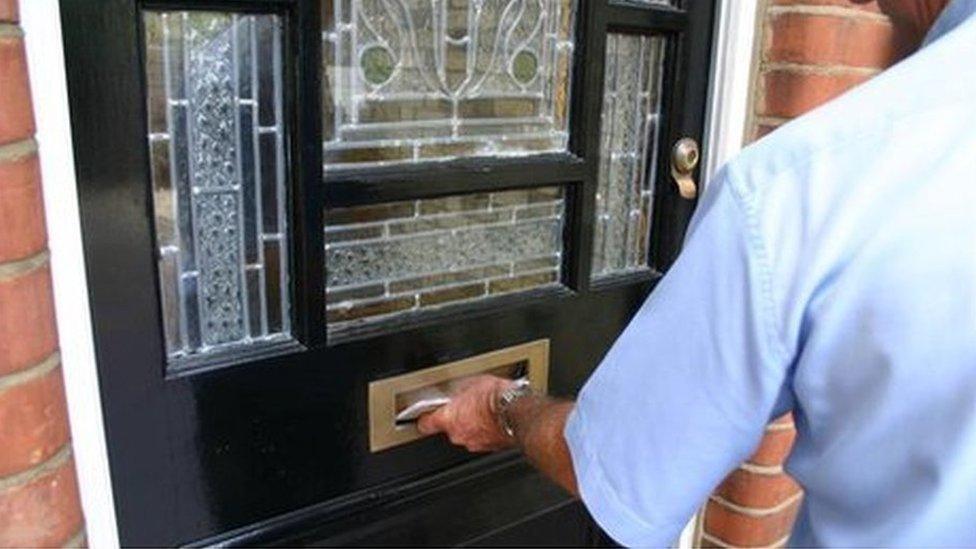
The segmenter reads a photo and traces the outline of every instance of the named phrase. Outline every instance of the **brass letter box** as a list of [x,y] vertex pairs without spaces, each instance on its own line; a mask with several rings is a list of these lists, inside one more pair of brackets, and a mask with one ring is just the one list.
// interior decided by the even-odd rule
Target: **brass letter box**
[[410,396],[431,388],[438,387],[449,393],[451,383],[477,374],[492,374],[512,378],[525,376],[537,392],[545,394],[548,388],[549,340],[539,340],[495,351],[454,362],[369,383],[370,450],[376,452],[422,438],[413,423],[397,424],[396,415],[409,405]]

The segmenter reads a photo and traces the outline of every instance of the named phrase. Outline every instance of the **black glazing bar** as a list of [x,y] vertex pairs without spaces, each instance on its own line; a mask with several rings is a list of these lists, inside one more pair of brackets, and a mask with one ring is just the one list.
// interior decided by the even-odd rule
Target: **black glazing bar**
[[592,261],[594,224],[601,151],[600,131],[603,96],[607,34],[607,5],[603,2],[586,2],[577,34],[581,47],[575,63],[577,88],[579,92],[573,98],[581,137],[578,145],[587,161],[582,183],[573,194],[571,204],[570,246],[568,254],[567,283],[576,291],[588,291]]
[[629,5],[611,4],[606,9],[606,19],[610,31],[618,31],[680,32],[687,28],[689,21],[688,14],[684,11],[668,6],[654,6],[638,7]]
[[300,2],[296,0],[143,0],[138,4],[141,9],[166,10],[181,10],[214,11],[246,13],[282,13]]
[[326,345],[325,312],[325,283],[323,222],[324,196],[322,181],[321,112],[321,87],[320,64],[321,54],[320,1],[299,2],[294,10],[294,16],[286,21],[284,68],[286,72],[295,75],[292,86],[286,86],[284,93],[286,107],[284,114],[287,124],[293,130],[287,133],[287,154],[293,171],[289,199],[290,220],[293,236],[291,263],[294,276],[290,289],[293,297],[293,335],[306,346],[313,347]]
[[541,187],[579,180],[585,172],[585,163],[569,153],[522,159],[481,159],[455,162],[448,165],[395,166],[388,169],[375,169],[329,174],[325,185],[326,203],[329,207],[341,207],[473,193]]

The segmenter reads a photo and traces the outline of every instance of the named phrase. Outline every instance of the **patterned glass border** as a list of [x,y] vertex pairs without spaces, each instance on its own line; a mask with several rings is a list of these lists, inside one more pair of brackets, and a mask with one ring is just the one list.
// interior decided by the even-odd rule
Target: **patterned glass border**
[[565,208],[564,191],[560,186],[535,189],[476,194],[328,210],[326,216],[327,317],[330,333],[353,327],[429,310],[446,304],[469,303],[500,295],[560,284]]
[[666,38],[625,34],[609,34],[606,52],[605,79],[601,128],[601,155],[596,203],[596,215],[593,247],[592,276],[596,278],[639,270],[647,268],[652,209],[662,83]]
[[147,11],[143,12],[150,160],[161,300],[167,354],[171,364],[193,356],[212,356],[228,350],[289,339],[290,319],[286,195],[288,173],[285,165],[282,75],[282,21],[276,15],[245,15],[204,11]]

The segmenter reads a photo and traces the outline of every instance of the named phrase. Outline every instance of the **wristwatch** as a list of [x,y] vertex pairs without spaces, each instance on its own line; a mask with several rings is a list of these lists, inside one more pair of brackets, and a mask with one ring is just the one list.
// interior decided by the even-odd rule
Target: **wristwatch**
[[508,412],[515,403],[522,398],[534,394],[527,380],[519,380],[506,389],[499,395],[496,410],[500,426],[505,434],[511,438],[515,437],[514,429],[509,417]]

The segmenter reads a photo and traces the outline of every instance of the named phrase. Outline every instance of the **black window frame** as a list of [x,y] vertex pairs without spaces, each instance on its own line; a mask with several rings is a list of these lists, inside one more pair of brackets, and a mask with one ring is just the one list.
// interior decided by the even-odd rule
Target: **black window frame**
[[[308,147],[309,143],[321,139],[321,116],[308,116],[309,111],[319,105],[319,68],[320,48],[317,19],[313,3],[296,0],[136,0],[134,24],[138,55],[138,89],[143,111],[141,121],[144,135],[148,135],[147,90],[145,79],[146,48],[143,13],[147,11],[205,11],[241,14],[271,14],[279,16],[282,22],[282,86],[285,127],[285,167],[287,174],[286,205],[288,234],[289,284],[283,290],[289,294],[291,329],[287,342],[243,344],[212,354],[203,353],[167,363],[164,374],[168,379],[305,351],[324,343],[325,293],[323,270],[324,246],[322,231],[323,192],[321,182],[321,147]],[[146,200],[149,213],[153,255],[157,254],[155,217],[152,213],[152,189],[146,188]],[[161,300],[157,265],[153,286],[158,304]],[[164,346],[162,311],[157,316],[160,340]],[[150,174],[150,160],[147,149],[144,159],[145,173]]]
[[[145,10],[181,10],[276,14],[282,17],[284,46],[283,85],[288,130],[286,144],[290,186],[288,196],[292,340],[284,343],[246,345],[214,355],[200,354],[167,366],[166,376],[180,376],[308,350],[382,336],[408,328],[423,327],[450,319],[461,320],[537,299],[557,299],[628,285],[645,284],[660,278],[677,253],[692,202],[675,196],[666,159],[677,134],[672,120],[682,116],[679,90],[685,85],[681,77],[689,14],[677,6],[608,0],[578,0],[569,115],[569,151],[510,158],[477,157],[374,167],[351,167],[324,172],[322,148],[321,1],[279,0],[137,0],[137,36],[139,52],[140,97],[145,106],[144,43],[141,13]],[[328,209],[547,186],[560,186],[566,191],[561,284],[468,303],[451,304],[403,317],[392,317],[328,335],[325,311],[326,270],[323,228]],[[596,189],[600,162],[600,131],[607,36],[612,33],[662,36],[666,42],[656,170],[654,180],[653,216],[646,269],[591,278]],[[144,158],[146,174],[149,169],[148,151]],[[159,288],[156,277],[152,283],[158,298]],[[160,335],[164,320],[157,314]]]
[[[329,172],[323,179],[325,216],[330,208],[373,205],[398,201],[561,185],[566,191],[564,250],[560,287],[531,290],[507,296],[491,297],[479,302],[454,304],[413,314],[406,318],[390,318],[329,336],[328,345],[337,345],[392,333],[408,327],[420,327],[450,319],[459,319],[489,312],[534,299],[552,299],[590,293],[626,285],[640,285],[659,279],[677,254],[693,202],[676,195],[668,162],[671,144],[683,133],[671,120],[681,118],[683,106],[679,92],[686,83],[676,76],[683,74],[689,52],[687,32],[689,13],[677,5],[631,3],[613,0],[578,0],[569,119],[570,140],[567,152],[511,158],[472,157],[453,160],[373,167],[351,167]],[[648,163],[658,158],[653,178],[654,192],[653,215],[646,269],[591,278],[596,192],[601,152],[600,139],[607,37],[611,32],[660,36],[666,40],[661,108],[656,155],[648,155]]]

